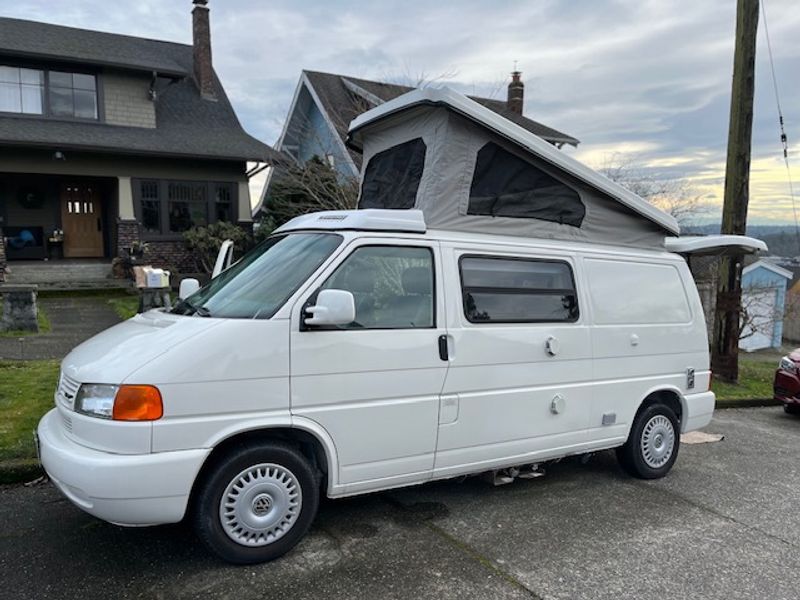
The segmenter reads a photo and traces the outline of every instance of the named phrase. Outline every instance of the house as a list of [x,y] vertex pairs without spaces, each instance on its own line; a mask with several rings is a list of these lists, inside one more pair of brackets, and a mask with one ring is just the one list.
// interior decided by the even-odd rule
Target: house
[[[282,132],[274,148],[303,163],[314,157],[326,160],[343,178],[358,179],[361,167],[361,155],[345,146],[348,127],[352,120],[366,111],[415,89],[409,86],[362,79],[351,76],[304,70],[301,74]],[[523,115],[524,87],[520,71],[514,71],[508,87],[506,101],[471,96],[476,102],[560,148],[565,144],[576,146],[580,143],[576,138],[533,120]],[[258,213],[269,194],[270,180],[277,176],[271,173],[254,213]]]
[[744,267],[742,274],[742,331],[740,336],[739,347],[747,352],[772,347],[780,347],[783,336],[783,324],[786,307],[787,284],[792,278],[792,272],[766,260],[762,259]]
[[273,149],[244,132],[212,66],[208,0],[194,0],[192,12],[193,45],[187,45],[0,17],[0,282],[8,264],[12,282],[14,260],[90,258],[107,260],[123,255],[138,242],[147,242],[147,262],[185,270],[195,269],[181,235],[191,227],[223,220],[252,227],[248,181],[247,161],[267,163],[277,156]]

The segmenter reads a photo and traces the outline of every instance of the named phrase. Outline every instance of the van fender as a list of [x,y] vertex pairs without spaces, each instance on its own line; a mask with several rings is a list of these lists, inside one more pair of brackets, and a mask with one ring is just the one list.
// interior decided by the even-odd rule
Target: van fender
[[266,417],[261,417],[238,422],[217,432],[205,442],[204,447],[213,449],[226,440],[241,434],[258,431],[266,431],[280,428],[301,430],[313,436],[320,444],[325,453],[328,473],[328,493],[339,487],[339,480],[338,457],[335,445],[332,438],[325,428],[315,421],[304,417],[293,416],[288,413]]
[[683,393],[677,386],[661,384],[648,389],[639,402],[636,407],[636,410],[630,420],[628,430],[628,436],[630,433],[630,429],[633,423],[633,419],[635,415],[640,409],[645,400],[655,393],[664,392],[672,393],[678,397],[681,407],[681,411],[683,418],[681,424],[682,426],[688,414],[688,405]]

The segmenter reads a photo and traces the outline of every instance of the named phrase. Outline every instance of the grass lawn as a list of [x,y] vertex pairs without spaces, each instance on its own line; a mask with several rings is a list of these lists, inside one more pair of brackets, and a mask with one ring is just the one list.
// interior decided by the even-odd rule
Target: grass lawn
[[739,385],[724,383],[715,379],[712,384],[712,389],[715,393],[718,400],[739,400],[773,398],[773,379],[781,354],[773,351],[763,353],[739,354]]
[[138,308],[139,300],[138,296],[129,295],[112,298],[108,300],[109,303],[121,319],[126,320],[136,315]]
[[[59,371],[59,361],[0,361],[0,463],[25,467],[33,462],[36,456],[32,433],[41,416],[53,406],[53,396],[57,383]],[[0,483],[16,479],[11,474],[0,468]]]

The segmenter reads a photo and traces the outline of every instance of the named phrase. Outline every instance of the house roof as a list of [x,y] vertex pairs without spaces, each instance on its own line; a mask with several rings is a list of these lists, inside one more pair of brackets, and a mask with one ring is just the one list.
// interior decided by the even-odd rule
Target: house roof
[[479,103],[447,87],[438,89],[428,88],[417,89],[382,104],[362,114],[351,122],[347,143],[355,148],[361,148],[363,131],[376,124],[401,113],[423,106],[441,106],[501,136],[524,151],[567,173],[595,189],[600,191],[673,235],[679,235],[680,229],[675,219],[617,183],[607,178],[556,148],[542,138],[517,124],[506,119]]
[[[336,74],[304,70],[304,74],[316,93],[324,111],[342,140],[346,140],[349,124],[357,117],[366,111],[416,89],[409,86],[374,81]],[[552,143],[576,145],[580,142],[576,138],[509,110],[503,101],[477,97],[470,97],[475,101],[526,130]],[[351,150],[350,154],[355,164],[360,165],[361,155]]]
[[755,262],[747,266],[743,269],[743,275],[761,268],[766,269],[789,280],[791,280],[793,276],[792,272],[777,265],[769,261],[763,259]]
[[86,150],[124,154],[137,154],[209,159],[271,161],[278,158],[279,154],[244,131],[217,76],[214,81],[216,100],[203,99],[192,77],[193,49],[188,45],[78,29],[15,19],[0,18],[0,57],[27,57],[49,63],[57,60],[103,68],[156,72],[166,76],[157,80],[156,128],[129,127],[106,124],[100,121],[73,121],[10,115],[0,116],[0,145]]

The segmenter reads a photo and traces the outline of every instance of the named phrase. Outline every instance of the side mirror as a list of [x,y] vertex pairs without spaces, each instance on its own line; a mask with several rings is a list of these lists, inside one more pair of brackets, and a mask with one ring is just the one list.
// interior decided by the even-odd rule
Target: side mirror
[[305,324],[314,326],[327,325],[345,325],[355,321],[355,300],[353,294],[349,291],[333,289],[327,289],[319,292],[315,305],[305,309],[309,313],[313,316],[305,318]]
[[181,281],[179,288],[179,299],[183,300],[197,291],[200,287],[199,280],[192,278],[186,278]]

